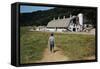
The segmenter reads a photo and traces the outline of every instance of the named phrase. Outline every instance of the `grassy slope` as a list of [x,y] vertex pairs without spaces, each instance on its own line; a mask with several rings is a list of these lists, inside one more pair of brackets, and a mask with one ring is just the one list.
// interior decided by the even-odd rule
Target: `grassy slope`
[[[61,48],[64,52],[64,53],[66,56],[71,58],[71,60],[83,59],[83,57],[86,57],[94,55],[95,51],[95,37],[92,35],[88,35],[72,34],[67,34],[55,33],[55,44],[56,46]],[[29,32],[27,28],[28,27],[21,27],[21,31],[20,36],[21,36],[20,40],[21,58],[20,56],[21,60],[21,63],[32,63],[38,60],[41,60],[42,58],[44,49],[47,47],[48,39],[48,38],[50,34],[51,33],[41,32]]]
[[20,32],[21,37],[20,41],[20,45],[21,57],[20,56],[21,60],[21,63],[32,63],[36,61],[36,60],[40,60],[42,57],[44,49],[47,47],[48,35],[48,34],[37,32],[30,32],[26,29],[28,28],[21,28],[21,34]]

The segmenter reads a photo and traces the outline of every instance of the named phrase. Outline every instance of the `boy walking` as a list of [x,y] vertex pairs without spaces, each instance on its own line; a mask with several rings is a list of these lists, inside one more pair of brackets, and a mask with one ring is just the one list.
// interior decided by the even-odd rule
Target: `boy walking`
[[54,34],[52,32],[51,35],[49,38],[49,44],[51,53],[55,52],[54,51],[54,40],[55,42]]

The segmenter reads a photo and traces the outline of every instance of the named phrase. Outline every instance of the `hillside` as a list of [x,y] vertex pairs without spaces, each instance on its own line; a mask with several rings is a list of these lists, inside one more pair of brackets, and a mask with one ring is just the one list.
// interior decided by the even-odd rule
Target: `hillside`
[[31,26],[36,25],[34,26],[45,25],[46,26],[50,20],[51,20],[55,17],[56,18],[59,16],[61,18],[64,16],[69,17],[71,13],[71,15],[77,15],[79,13],[83,13],[84,17],[84,23],[89,23],[94,25],[95,27],[96,25],[96,16],[97,18],[96,14],[97,10],[94,8],[88,8],[84,7],[80,8],[81,7],[77,8],[79,7],[67,7],[69,8],[62,7],[64,8],[61,7],[57,8],[59,7],[55,7],[55,8],[47,10],[41,11],[41,10],[30,13],[20,13],[20,26]]

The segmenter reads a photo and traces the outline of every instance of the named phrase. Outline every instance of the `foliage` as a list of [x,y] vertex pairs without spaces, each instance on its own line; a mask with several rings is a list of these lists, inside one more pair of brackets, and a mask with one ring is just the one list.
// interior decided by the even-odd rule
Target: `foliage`
[[89,23],[94,25],[95,27],[96,25],[96,16],[97,18],[96,12],[97,12],[96,8],[92,8],[80,7],[66,7],[68,8],[64,7],[55,7],[55,8],[47,10],[42,11],[38,10],[40,11],[36,11],[31,13],[20,13],[20,25],[23,26],[29,26],[36,25],[34,26],[45,25],[46,26],[50,20],[51,20],[55,17],[57,20],[58,16],[61,18],[63,18],[63,16],[69,17],[71,13],[71,15],[76,15],[80,13],[83,13],[84,17],[84,23]]

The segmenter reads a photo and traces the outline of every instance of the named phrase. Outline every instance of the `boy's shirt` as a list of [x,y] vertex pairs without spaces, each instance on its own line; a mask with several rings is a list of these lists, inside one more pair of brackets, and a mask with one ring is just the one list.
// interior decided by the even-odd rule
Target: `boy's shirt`
[[55,41],[54,36],[50,36],[49,39],[50,44],[54,44],[54,39]]

